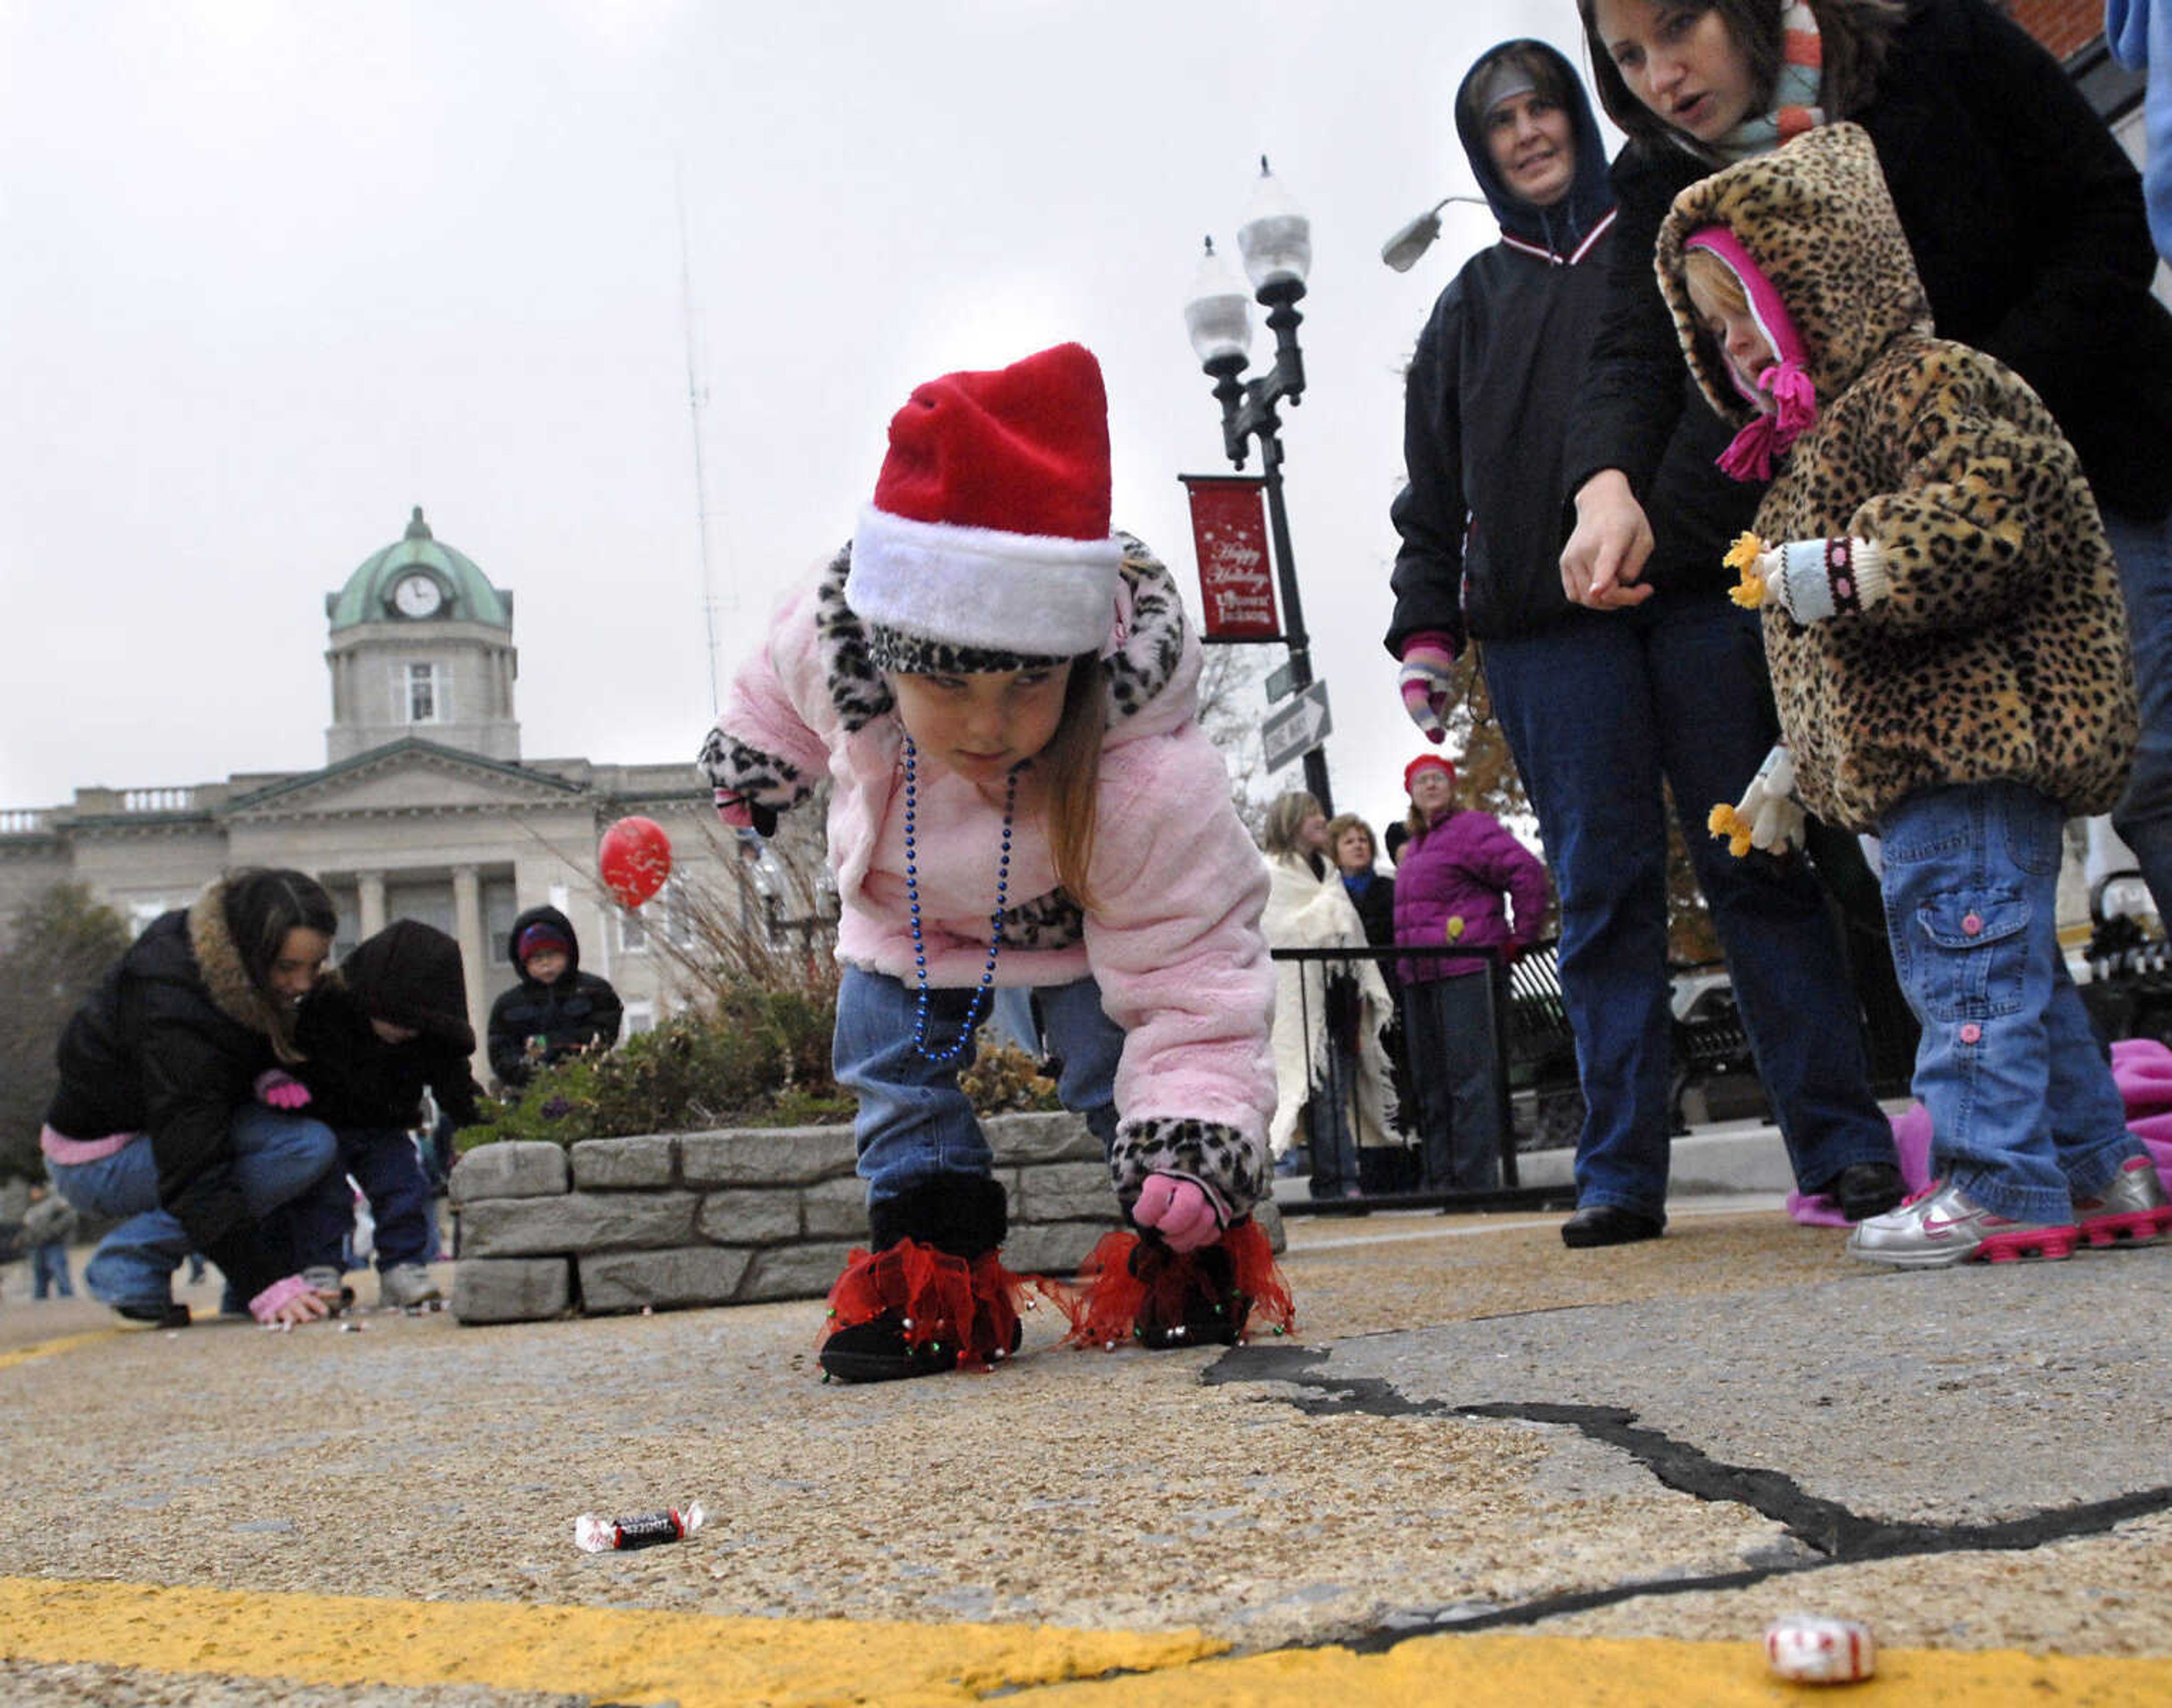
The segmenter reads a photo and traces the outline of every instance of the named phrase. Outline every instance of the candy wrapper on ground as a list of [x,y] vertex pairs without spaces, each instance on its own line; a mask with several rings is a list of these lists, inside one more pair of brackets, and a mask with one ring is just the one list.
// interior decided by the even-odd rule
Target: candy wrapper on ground
[[1776,1675],[1798,1683],[1848,1683],[1870,1678],[1875,1667],[1875,1645],[1869,1628],[1857,1621],[1811,1614],[1793,1614],[1773,1620],[1764,1637],[1768,1662]]
[[683,1509],[671,1509],[616,1520],[586,1512],[574,1521],[574,1535],[577,1546],[585,1552],[626,1551],[676,1542],[693,1534],[705,1523],[705,1511],[698,1502]]

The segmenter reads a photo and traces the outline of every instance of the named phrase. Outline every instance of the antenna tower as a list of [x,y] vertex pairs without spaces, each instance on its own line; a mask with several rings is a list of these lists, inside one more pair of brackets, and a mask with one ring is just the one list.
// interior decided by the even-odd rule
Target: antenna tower
[[691,279],[691,264],[682,169],[675,158],[675,197],[681,252],[681,278],[687,387],[696,496],[698,548],[702,574],[702,595],[712,717],[721,713],[718,675],[718,650],[715,618],[717,608],[709,543],[709,505],[704,463],[702,414],[707,392],[699,382],[696,349],[694,305]]

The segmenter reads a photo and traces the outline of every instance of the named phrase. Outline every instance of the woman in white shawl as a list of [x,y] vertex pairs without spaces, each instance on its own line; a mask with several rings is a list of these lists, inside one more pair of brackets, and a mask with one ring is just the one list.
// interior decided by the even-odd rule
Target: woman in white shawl
[[[1384,1142],[1393,1110],[1390,1073],[1381,1035],[1394,1015],[1393,1001],[1377,963],[1362,957],[1347,961],[1279,962],[1272,1041],[1279,1100],[1268,1140],[1277,1158],[1288,1151],[1299,1114],[1309,1107],[1310,1195],[1316,1200],[1360,1196],[1357,1148],[1361,1131]],[[1314,798],[1301,792],[1283,795],[1270,808],[1263,833],[1271,886],[1262,926],[1272,948],[1365,948],[1365,929],[1327,850],[1326,817]]]

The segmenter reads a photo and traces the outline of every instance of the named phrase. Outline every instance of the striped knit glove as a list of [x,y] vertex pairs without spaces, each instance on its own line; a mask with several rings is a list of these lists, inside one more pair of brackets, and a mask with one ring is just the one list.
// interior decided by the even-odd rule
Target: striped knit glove
[[1452,673],[1455,659],[1454,643],[1446,634],[1430,631],[1411,635],[1402,649],[1399,689],[1407,715],[1432,744],[1444,742],[1447,731],[1442,717],[1453,690]]
[[1844,614],[1856,614],[1884,599],[1891,589],[1880,548],[1875,541],[1841,537],[1787,543],[1759,554],[1754,572],[1765,581],[1764,603],[1779,604],[1794,621],[1805,626]]

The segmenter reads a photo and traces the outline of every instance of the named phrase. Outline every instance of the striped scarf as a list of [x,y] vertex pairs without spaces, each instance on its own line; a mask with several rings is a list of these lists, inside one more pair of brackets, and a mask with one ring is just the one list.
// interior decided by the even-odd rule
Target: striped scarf
[[1826,120],[1826,115],[1819,104],[1822,78],[1822,43],[1817,22],[1806,0],[1785,0],[1782,13],[1783,49],[1771,112],[1748,117],[1708,147],[1711,153],[1727,164],[1771,151]]

